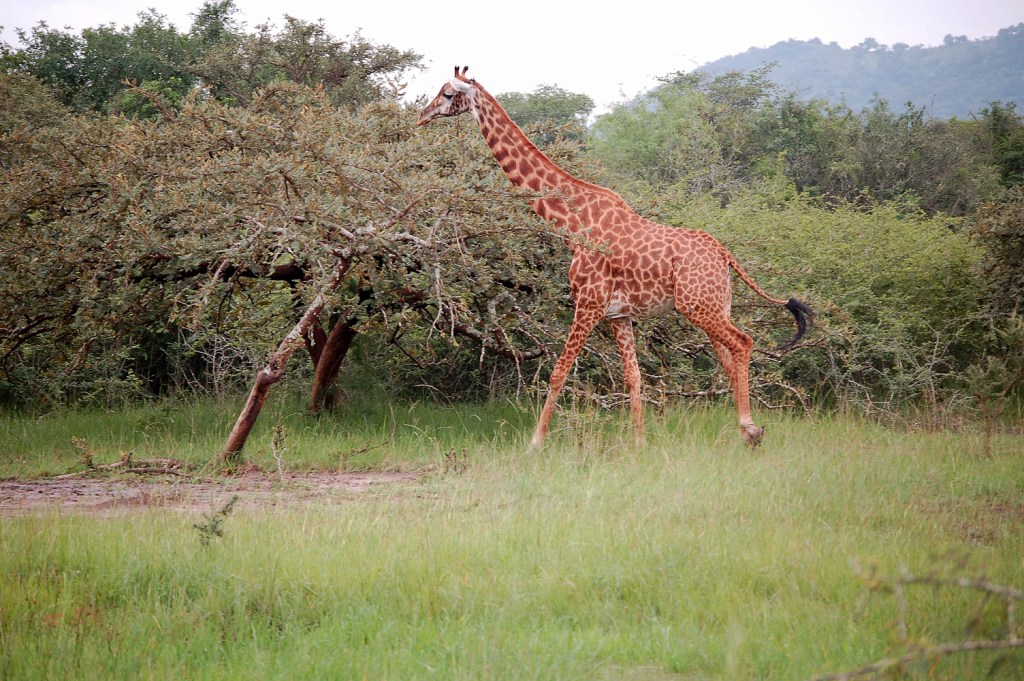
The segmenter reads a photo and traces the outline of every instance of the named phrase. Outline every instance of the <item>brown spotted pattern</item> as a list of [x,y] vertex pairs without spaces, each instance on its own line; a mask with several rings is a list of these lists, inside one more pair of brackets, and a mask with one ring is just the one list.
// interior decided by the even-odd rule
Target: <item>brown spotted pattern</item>
[[568,274],[575,300],[575,313],[565,346],[552,371],[550,390],[531,441],[534,448],[543,443],[558,397],[573,364],[593,328],[604,318],[612,325],[624,367],[637,443],[644,443],[641,377],[637,360],[631,319],[658,315],[674,308],[707,334],[732,385],[743,439],[756,446],[764,432],[752,420],[749,403],[748,368],[753,339],[731,323],[731,269],[760,296],[781,306],[787,302],[769,297],[756,285],[721,244],[707,232],[667,227],[640,217],[613,191],[575,178],[548,159],[515,124],[499,104],[483,87],[457,70],[454,77],[421,112],[419,125],[437,118],[471,112],[495,158],[513,184],[538,193],[531,206],[543,219],[580,236],[570,244],[574,255]]

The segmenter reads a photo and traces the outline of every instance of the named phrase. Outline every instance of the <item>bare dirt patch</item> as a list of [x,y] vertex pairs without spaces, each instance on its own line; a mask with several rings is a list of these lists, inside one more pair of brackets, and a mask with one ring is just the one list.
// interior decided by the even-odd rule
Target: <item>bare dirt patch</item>
[[164,508],[187,511],[207,511],[221,508],[237,494],[237,508],[267,508],[297,506],[319,502],[340,503],[369,492],[416,481],[422,474],[406,472],[334,472],[288,473],[250,471],[243,474],[203,479],[134,477],[63,477],[59,479],[0,480],[0,516],[53,512],[106,514],[149,508]]

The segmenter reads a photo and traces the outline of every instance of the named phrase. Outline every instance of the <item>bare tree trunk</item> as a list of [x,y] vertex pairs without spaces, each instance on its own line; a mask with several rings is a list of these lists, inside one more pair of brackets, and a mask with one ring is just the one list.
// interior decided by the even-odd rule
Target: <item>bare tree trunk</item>
[[270,387],[284,376],[285,367],[294,350],[303,343],[310,329],[317,323],[326,303],[327,296],[338,287],[349,267],[349,260],[339,259],[331,276],[321,291],[319,291],[298,322],[271,355],[266,366],[258,374],[245,405],[217,459],[220,464],[229,464],[237,461],[264,404]]
[[331,329],[319,352],[315,367],[315,373],[308,408],[310,412],[316,413],[322,408],[331,408],[336,404],[338,388],[334,383],[353,340],[357,334],[355,319],[338,320]]

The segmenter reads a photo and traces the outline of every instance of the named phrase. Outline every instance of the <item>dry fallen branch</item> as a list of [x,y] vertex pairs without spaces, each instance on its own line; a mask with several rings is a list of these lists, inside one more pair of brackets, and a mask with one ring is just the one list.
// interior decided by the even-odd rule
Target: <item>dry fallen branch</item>
[[[814,681],[844,681],[861,678],[877,678],[893,669],[902,669],[908,665],[918,661],[938,659],[948,655],[968,652],[1009,650],[1024,648],[1024,641],[1019,630],[1015,615],[1017,602],[1024,600],[1024,591],[979,579],[934,577],[930,575],[920,576],[905,572],[896,577],[881,575],[872,570],[863,570],[855,563],[854,570],[867,584],[869,590],[891,592],[896,598],[898,611],[896,628],[906,649],[903,654],[878,660],[855,669],[844,672],[824,674],[814,677]],[[996,639],[969,639],[959,642],[926,644],[914,643],[908,639],[906,587],[916,585],[930,586],[934,589],[953,588],[977,591],[982,594],[981,606],[991,597],[1005,599],[1006,638]]]
[[82,453],[80,461],[87,470],[56,476],[52,479],[58,480],[85,476],[100,473],[128,473],[152,475],[184,475],[188,466],[182,461],[172,458],[134,459],[131,451],[124,452],[118,462],[107,464],[94,464],[93,455],[84,439],[73,438],[74,443]]
[[337,455],[340,463],[339,469],[344,469],[347,461],[352,457],[367,453],[381,448],[391,444],[394,435],[392,431],[392,435],[385,440],[376,444],[371,444],[360,448],[338,453]]
[[877,677],[882,674],[895,668],[901,668],[913,662],[941,657],[946,655],[966,652],[1002,650],[1024,647],[1024,640],[980,640],[978,641],[967,641],[955,644],[941,644],[926,646],[910,651],[899,657],[887,658],[878,661],[847,672],[826,674],[814,677],[814,681],[848,681],[852,679]]

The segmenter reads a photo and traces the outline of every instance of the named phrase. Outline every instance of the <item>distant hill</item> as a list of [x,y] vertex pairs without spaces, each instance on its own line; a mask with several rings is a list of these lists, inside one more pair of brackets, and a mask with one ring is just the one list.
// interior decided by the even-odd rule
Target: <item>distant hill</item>
[[781,42],[767,48],[753,48],[741,54],[722,58],[697,69],[713,76],[732,71],[749,71],[771,63],[777,64],[768,76],[772,81],[796,92],[804,99],[819,98],[837,102],[843,101],[855,111],[865,108],[876,94],[897,108],[910,101],[937,118],[968,117],[993,101],[1016,102],[1019,111],[1024,109],[1024,23],[1000,30],[997,36],[976,40],[948,35],[941,46],[929,47],[900,44],[888,46],[869,38],[856,47],[844,49],[835,43],[825,44],[820,40]]

